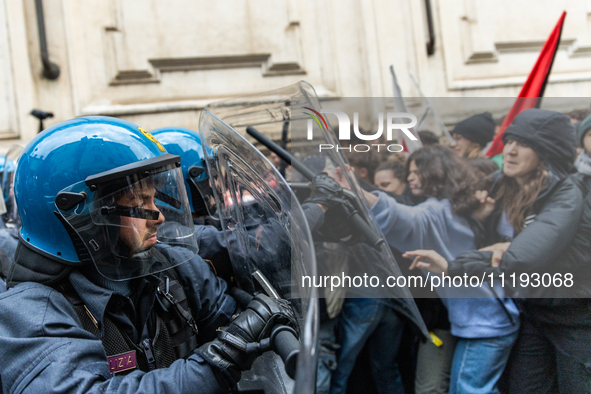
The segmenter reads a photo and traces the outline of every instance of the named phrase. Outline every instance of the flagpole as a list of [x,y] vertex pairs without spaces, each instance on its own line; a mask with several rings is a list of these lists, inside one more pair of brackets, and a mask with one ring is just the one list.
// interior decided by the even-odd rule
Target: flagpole
[[[409,112],[405,102],[400,88],[396,77],[393,65],[390,65],[390,71],[392,76],[393,84],[393,88],[394,110],[398,112],[408,113]],[[412,134],[418,139],[415,141],[410,140],[401,130],[398,130],[398,138],[400,143],[405,147],[406,151],[411,152],[415,150],[415,148],[411,149],[410,146],[417,146],[417,144],[419,149],[423,146],[418,133],[418,124],[414,127],[417,131]]]
[[420,86],[412,71],[408,70],[409,75],[413,83],[421,95],[427,106],[433,113],[435,119],[439,125],[444,134],[447,138],[450,143],[454,140],[451,135],[447,129],[444,123],[438,115],[430,101],[425,95]]

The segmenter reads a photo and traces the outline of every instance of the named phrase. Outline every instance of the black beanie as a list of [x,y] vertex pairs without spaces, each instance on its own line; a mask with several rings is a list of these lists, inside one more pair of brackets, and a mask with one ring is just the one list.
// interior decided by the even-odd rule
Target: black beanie
[[575,129],[567,115],[558,112],[532,108],[518,114],[506,130],[503,136],[503,142],[505,143],[509,140],[514,140],[524,144],[534,150],[539,156],[549,170],[553,170],[555,174],[561,177],[565,176],[570,172],[576,153],[576,144]]
[[452,133],[457,133],[470,140],[479,144],[483,147],[487,145],[493,138],[495,134],[495,123],[492,116],[489,112],[485,112],[470,117],[458,123],[453,130]]

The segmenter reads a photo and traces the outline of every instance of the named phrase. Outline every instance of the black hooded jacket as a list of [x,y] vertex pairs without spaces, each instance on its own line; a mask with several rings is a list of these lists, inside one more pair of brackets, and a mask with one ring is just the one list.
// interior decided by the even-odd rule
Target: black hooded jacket
[[[579,260],[575,258],[564,259],[576,245],[571,246],[581,219],[582,209],[582,192],[570,177],[561,179],[550,172],[550,179],[547,187],[543,189],[531,208],[526,212],[527,224],[523,231],[513,239],[498,268],[493,268],[491,264],[492,252],[471,251],[460,254],[455,261],[449,263],[448,271],[450,275],[478,275],[494,273],[498,275],[505,273],[505,281],[514,272],[518,278],[521,273],[533,274],[556,273],[572,273],[576,276],[582,274]],[[530,286],[523,288],[517,286],[514,290],[513,297],[555,297],[554,288],[541,286],[536,287]],[[502,213],[497,213],[487,222],[489,244],[506,241],[500,238],[495,232]],[[498,188],[498,182],[502,176],[500,171],[492,175],[496,181],[490,194],[494,196]],[[591,284],[586,289],[575,287],[580,291],[591,296]]]
[[[591,282],[590,278],[591,252],[589,241],[591,234],[591,200],[588,196],[583,202],[584,193],[572,176],[568,175],[574,154],[574,134],[564,115],[536,109],[526,111],[517,117],[504,136],[504,140],[516,140],[533,148],[544,162],[549,174],[549,179],[531,208],[525,213],[526,227],[513,239],[498,268],[491,267],[492,252],[470,251],[462,254],[454,261],[449,263],[448,273],[453,276],[466,274],[470,275],[495,274],[496,286],[504,273],[505,287],[513,291],[512,297],[531,297],[540,299],[531,299],[524,303],[525,309],[544,309],[549,320],[565,319],[552,314],[577,304],[583,309],[572,313],[575,318],[582,311],[591,318],[591,310],[587,305],[587,300],[578,301],[566,298],[591,297]],[[501,215],[500,209],[488,220],[489,244],[505,241],[495,234]],[[493,174],[492,198],[496,195],[500,181],[504,175],[499,171]],[[573,282],[564,283],[565,274],[572,274]],[[515,272],[515,281],[510,277]],[[529,280],[528,286],[520,286],[525,283]]]
[[514,140],[526,145],[536,152],[550,171],[560,178],[564,178],[572,171],[576,152],[576,142],[575,129],[566,115],[561,113],[533,108],[519,114],[503,134],[503,141]]

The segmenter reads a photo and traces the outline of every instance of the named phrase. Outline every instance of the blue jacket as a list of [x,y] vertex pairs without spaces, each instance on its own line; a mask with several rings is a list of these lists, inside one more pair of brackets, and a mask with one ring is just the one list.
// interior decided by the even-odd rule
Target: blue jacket
[[[223,381],[218,379],[219,375],[197,352],[186,359],[177,360],[168,368],[154,370],[146,373],[137,369],[126,375],[110,376],[106,355],[101,341],[84,329],[72,305],[61,293],[43,284],[24,281],[0,296],[0,373],[3,393],[45,393],[52,392],[85,393],[111,392],[126,393],[193,393],[197,390],[204,393],[226,392],[229,386]],[[236,306],[234,299],[227,295],[225,282],[215,277],[210,268],[199,256],[194,256],[191,260],[176,267],[177,272],[183,281],[192,312],[199,326],[200,334],[212,339],[218,326],[227,324]],[[111,300],[122,299],[122,295],[96,285],[78,271],[73,269],[67,277],[101,328],[106,309],[113,307]],[[142,286],[154,281],[151,277],[143,278]],[[145,293],[149,295],[156,290],[148,287]]]
[[[246,270],[244,268],[255,264],[279,290],[283,286],[284,294],[290,293],[290,283],[286,280],[285,273],[290,272],[291,256],[291,242],[290,233],[272,216],[267,217],[263,213],[260,218],[262,222],[256,222],[253,215],[246,215],[249,222],[245,224],[246,234],[239,235],[238,232],[230,232],[226,234],[214,226],[199,224],[199,220],[194,220],[194,232],[199,248],[198,254],[204,259],[211,261],[217,273],[220,277],[228,279],[233,276],[240,284],[243,289],[249,292],[255,291],[250,268]],[[316,203],[303,203],[302,209],[311,232],[324,223],[324,212]],[[245,256],[249,257],[244,260]]]
[[[378,201],[371,209],[389,244],[403,252],[418,249],[433,249],[450,261],[464,251],[476,249],[475,236],[467,220],[453,213],[449,200],[432,198],[414,207],[403,205],[381,192],[373,192],[378,194]],[[519,312],[511,299],[505,298],[499,288],[494,289],[503,304],[499,303],[490,287],[485,283],[482,287],[472,288],[440,288],[438,292],[447,308],[453,335],[463,338],[483,338],[507,335],[519,329]],[[448,297],[467,297],[484,297],[482,298],[445,298]]]
[[217,268],[218,266],[231,267],[231,261],[223,231],[219,230],[214,225],[209,225],[195,224],[194,226],[195,236],[197,240],[199,249],[198,254],[204,259],[211,260]]
[[[223,231],[219,230],[215,226],[199,224],[195,219],[194,224],[195,237],[197,239],[199,250],[198,254],[204,259],[211,260],[217,268],[219,266],[232,266],[227,244]],[[311,231],[313,231],[324,223],[324,214],[322,210],[317,204],[305,203],[301,206]]]

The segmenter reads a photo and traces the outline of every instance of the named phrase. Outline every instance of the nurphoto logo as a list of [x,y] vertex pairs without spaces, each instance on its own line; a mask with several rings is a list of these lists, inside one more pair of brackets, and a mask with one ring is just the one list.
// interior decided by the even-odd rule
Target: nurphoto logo
[[[339,128],[338,139],[341,141],[349,141],[351,138],[351,124],[349,116],[343,111],[331,109],[321,109],[319,112],[311,108],[304,107],[311,112],[303,112],[310,117],[307,124],[307,140],[313,140],[314,120],[321,130],[328,131],[328,123],[322,114],[333,114],[337,117]],[[416,141],[417,139],[409,129],[417,125],[417,117],[410,113],[404,113],[388,112],[386,115],[386,141],[393,141],[393,130],[400,130],[411,140]],[[360,152],[368,152],[374,147],[379,152],[382,147],[393,153],[402,152],[405,148],[399,144],[387,144],[373,143],[371,144],[362,144],[350,145],[347,147],[334,146],[333,144],[319,144],[319,152],[333,149]],[[375,141],[381,138],[384,132],[384,112],[378,113],[378,130],[373,134],[364,134],[359,131],[359,119],[358,112],[353,112],[353,132],[358,139],[365,141]],[[410,123],[403,123],[405,119],[410,119]]]

